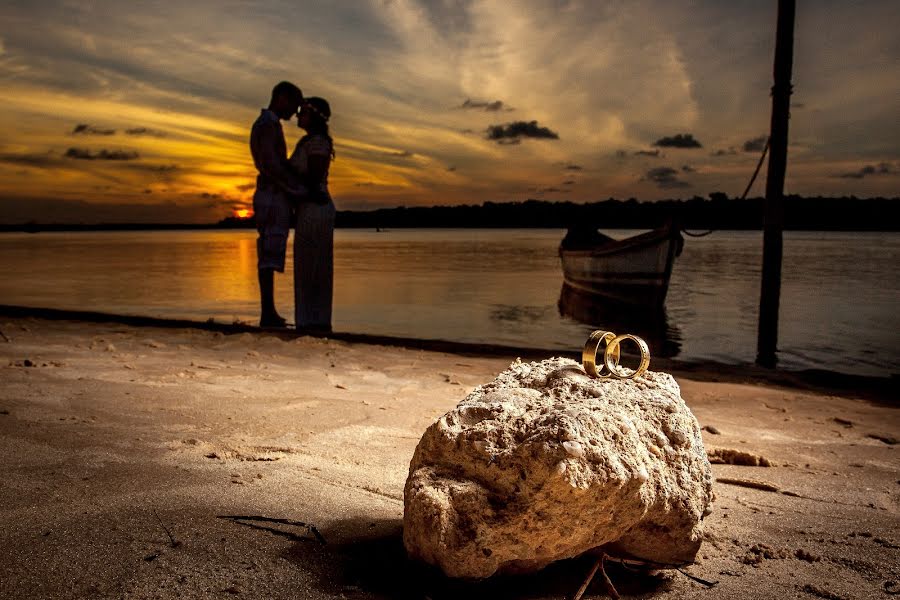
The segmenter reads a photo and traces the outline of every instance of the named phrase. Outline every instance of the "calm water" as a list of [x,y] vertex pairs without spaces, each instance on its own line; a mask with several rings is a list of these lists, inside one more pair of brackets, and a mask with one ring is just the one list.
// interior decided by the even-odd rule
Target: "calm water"
[[[593,325],[647,336],[656,355],[731,363],[752,363],[755,357],[762,238],[760,232],[717,232],[705,238],[687,238],[683,254],[675,262],[665,314],[631,316],[600,308],[559,307],[562,277],[556,250],[563,230],[396,230],[384,232],[337,230],[335,246],[335,330],[577,351]],[[254,321],[258,317],[254,231],[186,231],[182,232],[133,232],[0,234],[0,303],[167,317]],[[785,233],[778,364],[785,369],[818,368],[875,375],[900,373],[900,321],[897,310],[900,293],[900,233],[805,233]],[[283,315],[292,315],[291,276],[276,277],[277,302]],[[635,232],[608,231],[615,238]]]

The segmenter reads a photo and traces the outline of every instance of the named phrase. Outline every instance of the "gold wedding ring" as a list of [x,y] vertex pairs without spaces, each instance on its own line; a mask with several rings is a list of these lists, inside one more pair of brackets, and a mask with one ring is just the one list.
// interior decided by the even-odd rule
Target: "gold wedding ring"
[[[621,379],[635,379],[648,370],[650,362],[650,355],[647,343],[640,337],[630,334],[623,334],[616,337],[608,343],[607,351],[604,355],[604,364],[614,377]],[[619,346],[623,340],[630,340],[634,341],[640,350],[641,358],[640,362],[636,370],[629,374],[623,374],[618,365],[618,356]],[[610,349],[615,347],[617,356],[614,363],[610,358]]]
[[[593,377],[604,378],[612,376],[613,372],[607,365],[606,358],[608,354],[613,354],[613,358],[617,366],[620,355],[620,351],[617,344],[613,350],[610,350],[610,342],[617,337],[615,333],[607,331],[597,330],[592,332],[584,346],[582,354],[582,360],[584,369],[587,374]],[[605,342],[606,346],[604,350],[604,360],[600,362],[600,371],[597,370],[597,355],[601,342]]]
[[[635,379],[647,371],[650,363],[650,356],[648,344],[641,338],[632,334],[617,335],[612,332],[600,330],[593,331],[584,346],[582,354],[582,361],[585,372],[592,377],[600,378]],[[624,340],[631,340],[637,345],[641,355],[639,365],[634,371],[627,373],[620,368],[619,363],[621,352],[620,346]],[[597,358],[601,343],[605,343],[604,354],[598,371]]]

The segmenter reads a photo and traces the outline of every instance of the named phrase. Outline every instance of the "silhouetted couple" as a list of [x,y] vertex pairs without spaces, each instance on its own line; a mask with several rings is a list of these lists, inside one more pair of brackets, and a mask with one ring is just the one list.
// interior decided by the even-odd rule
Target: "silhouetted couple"
[[[257,247],[261,310],[260,327],[285,327],[286,321],[277,312],[274,301],[274,271],[284,272],[287,242],[291,225],[295,226],[294,247],[295,321],[297,329],[312,331],[331,331],[333,276],[333,237],[335,208],[328,190],[327,175],[334,152],[328,126],[330,107],[324,99],[316,97],[304,98],[300,89],[292,83],[280,82],[273,88],[270,104],[253,124],[250,139],[250,148],[258,174],[253,204],[258,234]],[[298,126],[306,131],[289,159],[280,120],[291,120],[296,114]]]

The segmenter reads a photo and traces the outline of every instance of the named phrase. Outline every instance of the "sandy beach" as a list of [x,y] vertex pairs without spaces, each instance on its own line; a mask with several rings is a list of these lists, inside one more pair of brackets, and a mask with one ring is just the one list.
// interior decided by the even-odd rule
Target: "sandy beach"
[[[423,431],[475,387],[490,380],[517,357],[463,355],[307,337],[288,339],[262,332],[227,335],[222,332],[22,318],[0,319],[0,598],[572,598],[594,561],[588,557],[565,561],[528,577],[500,577],[476,584],[450,581],[406,561],[401,540],[404,483],[412,453]],[[716,585],[710,587],[671,570],[653,576],[611,567],[608,575],[625,598],[878,598],[900,593],[900,414],[894,397],[786,386],[753,379],[718,381],[713,368],[672,373],[702,426],[707,451],[725,462],[713,465],[716,498],[697,563],[684,572]],[[596,581],[585,597],[604,597],[604,587]]]

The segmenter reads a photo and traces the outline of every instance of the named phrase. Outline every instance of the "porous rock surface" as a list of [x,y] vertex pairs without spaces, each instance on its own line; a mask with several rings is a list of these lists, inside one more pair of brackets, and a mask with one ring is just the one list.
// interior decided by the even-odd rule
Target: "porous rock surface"
[[415,450],[404,492],[404,543],[410,557],[438,566],[450,577],[485,578],[497,572],[529,572],[600,546],[611,555],[636,557],[668,565],[691,563],[701,543],[702,519],[712,498],[712,476],[697,420],[681,398],[679,386],[669,374],[649,371],[636,380],[599,380],[585,374],[580,364],[563,357],[532,363],[517,361],[490,383],[478,387],[454,409],[428,428]]

